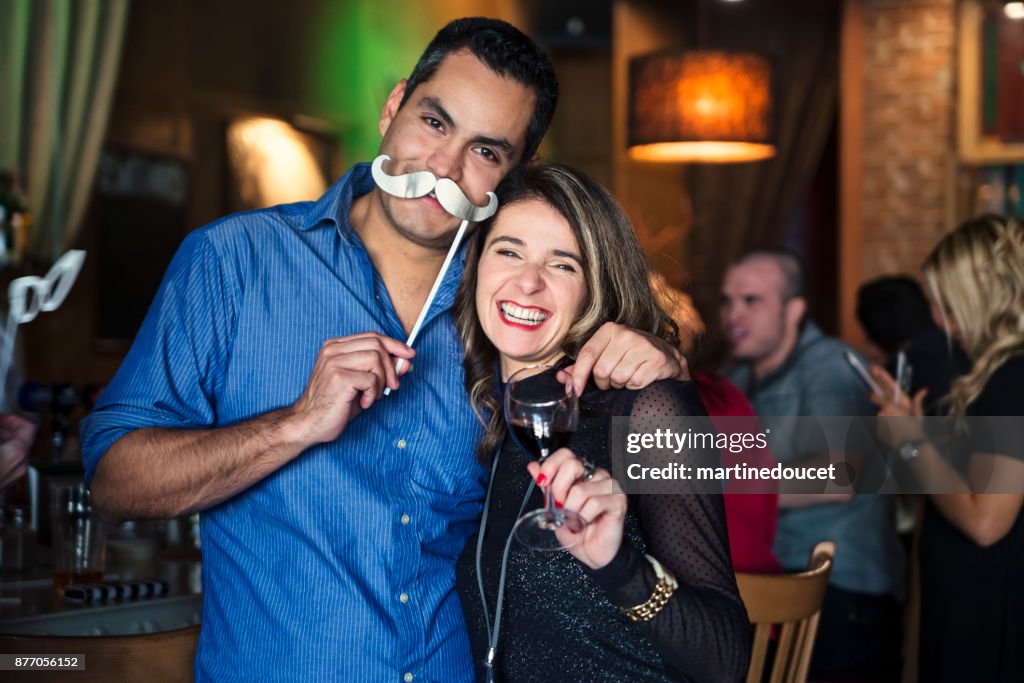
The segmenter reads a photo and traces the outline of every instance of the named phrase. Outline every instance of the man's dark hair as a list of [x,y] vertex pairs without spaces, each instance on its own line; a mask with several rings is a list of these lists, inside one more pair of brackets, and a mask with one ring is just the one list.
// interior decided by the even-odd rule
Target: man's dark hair
[[783,275],[783,286],[782,297],[784,301],[795,298],[807,298],[806,285],[806,269],[800,256],[795,252],[789,249],[781,247],[760,247],[745,251],[734,261],[732,265],[740,265],[756,259],[767,259],[776,263]]
[[408,79],[401,106],[405,104],[419,84],[429,81],[449,54],[465,49],[469,51],[497,75],[511,79],[534,90],[536,102],[525,135],[525,144],[520,162],[529,161],[536,151],[551,121],[558,98],[558,85],[553,66],[548,57],[534,41],[509,23],[491,18],[472,17],[453,20],[439,31],[424,51]]
[[862,284],[857,293],[856,315],[869,339],[886,352],[891,354],[896,352],[909,340],[934,326],[928,301],[920,285],[913,278],[901,275],[880,277]]

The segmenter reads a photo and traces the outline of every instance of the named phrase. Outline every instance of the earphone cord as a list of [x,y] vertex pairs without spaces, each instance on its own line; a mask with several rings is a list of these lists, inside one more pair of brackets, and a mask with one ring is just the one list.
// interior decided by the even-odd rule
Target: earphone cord
[[[494,683],[494,672],[493,667],[500,630],[500,625],[507,571],[508,556],[514,536],[514,530],[509,534],[504,547],[500,571],[498,591],[493,627],[492,629],[481,570],[481,562],[483,542],[493,486],[499,458],[504,441],[496,449],[478,534],[475,561],[478,587],[483,608],[488,635],[488,649],[485,663],[487,683]],[[536,486],[532,478],[516,518],[520,518]]]

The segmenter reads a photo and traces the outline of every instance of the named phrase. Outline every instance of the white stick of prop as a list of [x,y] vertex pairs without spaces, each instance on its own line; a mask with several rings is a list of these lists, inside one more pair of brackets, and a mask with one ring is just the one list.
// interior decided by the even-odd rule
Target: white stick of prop
[[[451,262],[464,236],[469,224],[469,220],[463,220],[442,266],[433,284],[426,301],[422,308],[406,342],[407,346],[411,347],[415,341],[429,309],[449,268]],[[405,358],[399,358],[395,366],[396,373],[400,371],[406,362]],[[389,395],[391,389],[386,387],[384,394]]]

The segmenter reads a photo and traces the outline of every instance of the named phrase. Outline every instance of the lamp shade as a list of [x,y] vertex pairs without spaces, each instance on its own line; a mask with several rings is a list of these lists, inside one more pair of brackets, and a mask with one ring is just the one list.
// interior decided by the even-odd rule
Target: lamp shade
[[767,59],[756,54],[715,51],[693,51],[680,53],[661,53],[632,59],[630,63],[629,154],[632,159],[651,161],[688,161],[708,163],[722,163],[761,160],[774,156],[771,68]]

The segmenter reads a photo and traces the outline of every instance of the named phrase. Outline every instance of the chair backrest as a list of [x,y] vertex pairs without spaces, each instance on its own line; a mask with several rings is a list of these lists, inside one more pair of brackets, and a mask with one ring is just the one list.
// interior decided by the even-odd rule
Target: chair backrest
[[[50,673],[55,678],[65,675],[74,680],[101,683],[121,682],[130,683],[137,681],[144,683],[191,683],[193,679],[193,666],[200,628],[196,625],[175,630],[144,634],[116,636],[30,636],[0,635],[0,652],[8,653],[50,655],[85,654],[85,671]],[[47,672],[25,671],[14,673],[6,671],[2,679],[6,682],[49,680]]]
[[770,575],[737,573],[736,577],[740,595],[746,606],[751,623],[755,626],[751,661],[746,683],[762,683],[773,629],[778,625],[778,634],[769,683],[805,683],[818,625],[820,612],[833,562],[836,547],[830,542],[821,542],[813,549],[807,571],[793,574]]

